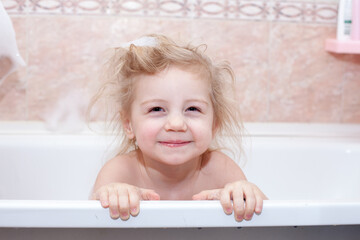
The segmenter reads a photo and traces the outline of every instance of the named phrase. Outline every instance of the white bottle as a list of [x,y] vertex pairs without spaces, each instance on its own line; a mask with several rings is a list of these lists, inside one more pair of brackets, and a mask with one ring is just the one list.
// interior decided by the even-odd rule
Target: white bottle
[[3,79],[4,79],[19,66],[25,66],[25,62],[20,55],[16,42],[15,33],[11,20],[4,8],[0,0],[0,85]]
[[337,40],[349,40],[350,38],[351,33],[352,13],[352,0],[340,0],[339,2],[338,13],[337,32]]

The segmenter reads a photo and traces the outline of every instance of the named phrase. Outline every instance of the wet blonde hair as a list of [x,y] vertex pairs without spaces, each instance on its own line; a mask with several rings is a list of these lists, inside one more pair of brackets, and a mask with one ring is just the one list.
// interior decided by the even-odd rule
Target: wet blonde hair
[[161,35],[149,35],[144,37],[149,43],[138,44],[138,40],[128,44],[128,46],[111,49],[111,56],[104,66],[103,77],[105,82],[94,97],[89,107],[90,111],[100,99],[105,99],[108,107],[107,118],[110,129],[120,137],[121,144],[118,154],[124,154],[136,148],[136,139],[128,139],[123,128],[122,123],[124,120],[129,119],[131,107],[134,97],[134,87],[137,76],[144,74],[155,74],[160,72],[171,66],[177,66],[195,73],[209,82],[209,92],[214,110],[214,127],[216,127],[216,134],[210,150],[220,149],[222,144],[219,136],[223,135],[231,138],[234,147],[241,151],[241,134],[243,129],[235,94],[235,77],[232,69],[227,62],[213,63],[208,56],[205,55],[206,46],[181,45],[166,37]]

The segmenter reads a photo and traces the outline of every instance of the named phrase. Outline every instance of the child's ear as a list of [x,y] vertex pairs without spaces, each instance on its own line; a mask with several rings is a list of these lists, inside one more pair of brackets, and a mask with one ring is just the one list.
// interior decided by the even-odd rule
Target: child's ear
[[130,139],[133,139],[135,136],[135,134],[134,134],[130,120],[126,119],[128,120],[123,121],[123,125],[125,132],[126,136]]

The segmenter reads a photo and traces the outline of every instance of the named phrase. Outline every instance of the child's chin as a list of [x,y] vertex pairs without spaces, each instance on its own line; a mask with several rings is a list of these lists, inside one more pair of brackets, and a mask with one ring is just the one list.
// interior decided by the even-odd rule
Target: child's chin
[[160,159],[161,162],[167,165],[177,166],[188,163],[189,162],[193,160],[200,159],[198,158],[191,158],[187,156],[184,155],[186,154],[181,154],[178,156],[170,156],[164,157]]

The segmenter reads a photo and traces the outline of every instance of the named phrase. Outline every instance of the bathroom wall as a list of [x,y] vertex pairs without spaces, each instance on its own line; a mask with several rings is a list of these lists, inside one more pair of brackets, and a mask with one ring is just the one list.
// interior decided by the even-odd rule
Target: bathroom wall
[[91,0],[1,0],[13,22],[17,37],[19,49],[26,62],[27,66],[10,75],[0,86],[0,121],[61,121],[71,114],[82,116],[88,99],[94,92],[98,82],[98,73],[102,60],[102,53],[106,48],[119,45],[148,33],[160,33],[184,40],[208,44],[208,54],[217,59],[228,59],[232,64],[237,76],[240,108],[245,122],[313,122],[336,123],[360,123],[360,55],[333,54],[324,51],[324,39],[335,37],[336,30],[337,0],[299,0],[295,1],[277,0],[219,0]]

